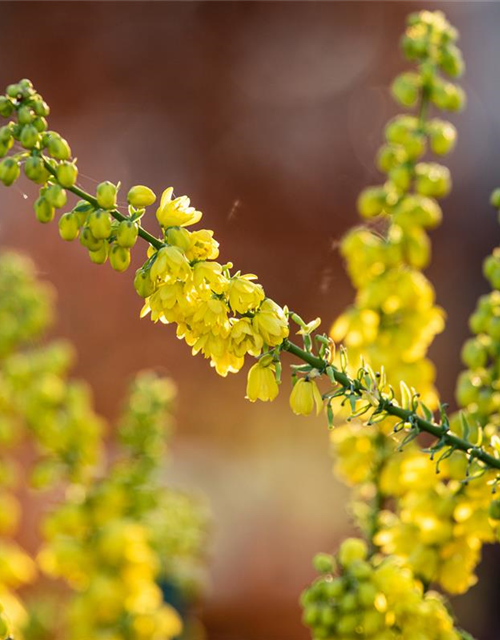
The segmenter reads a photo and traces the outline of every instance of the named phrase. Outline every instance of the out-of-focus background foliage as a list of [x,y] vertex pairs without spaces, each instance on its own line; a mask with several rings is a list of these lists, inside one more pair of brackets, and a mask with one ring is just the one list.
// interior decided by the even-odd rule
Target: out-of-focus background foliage
[[[453,388],[459,368],[459,347],[468,334],[467,319],[479,295],[487,290],[479,263],[497,241],[498,227],[488,203],[490,191],[500,183],[499,3],[344,2],[326,3],[155,3],[1,2],[0,7],[0,85],[28,76],[52,107],[51,126],[67,138],[79,159],[83,185],[92,190],[94,179],[148,184],[157,192],[170,185],[191,196],[222,244],[222,260],[232,260],[245,272],[257,272],[269,295],[309,319],[321,314],[326,327],[353,297],[338,254],[337,241],[356,220],[355,198],[362,187],[379,180],[373,162],[385,121],[398,111],[387,92],[391,80],[405,65],[397,47],[407,13],[422,8],[442,8],[460,32],[467,69],[464,85],[469,98],[467,111],[453,118],[459,129],[459,144],[450,161],[455,188],[444,203],[445,223],[433,233],[434,259],[428,274],[437,287],[438,301],[448,312],[448,332],[438,337],[430,353],[439,368],[438,382],[443,398],[453,403]],[[93,384],[98,411],[112,418],[133,372],[150,366],[174,376],[179,388],[179,413],[171,480],[207,492],[214,514],[211,587],[202,614],[212,640],[304,640],[309,634],[301,627],[297,596],[311,578],[310,560],[315,551],[332,549],[350,531],[345,492],[331,477],[325,421],[294,417],[288,409],[286,388],[273,405],[251,405],[244,400],[245,375],[220,379],[201,358],[191,358],[184,344],[177,341],[173,329],[138,320],[141,303],[132,288],[133,268],[123,276],[89,263],[86,251],[60,241],[56,226],[41,227],[32,214],[34,189],[25,181],[0,193],[0,245],[28,252],[59,293],[59,322],[53,333],[71,338],[80,353],[76,374]],[[498,640],[499,549],[487,549],[477,588],[455,602],[463,625],[485,640]]]

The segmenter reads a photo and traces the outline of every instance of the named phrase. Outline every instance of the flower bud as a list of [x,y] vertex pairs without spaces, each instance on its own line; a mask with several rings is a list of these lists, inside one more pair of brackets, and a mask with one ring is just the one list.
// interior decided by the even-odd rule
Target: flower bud
[[0,142],[4,143],[4,144],[9,142],[12,141],[13,137],[12,130],[12,126],[8,125],[7,125],[0,127]]
[[86,225],[81,232],[80,237],[80,243],[90,251],[95,251],[99,250],[102,246],[104,242],[102,239],[98,239],[94,237],[92,233],[90,228]]
[[52,221],[55,214],[55,210],[53,206],[47,199],[46,197],[42,196],[35,201],[34,207],[36,216],[39,222],[43,223],[47,223]]
[[80,200],[77,204],[73,209],[73,213],[77,216],[78,222],[80,227],[84,225],[86,222],[90,213],[94,212],[94,208],[91,204],[84,200]]
[[8,97],[4,96],[0,96],[0,115],[6,118],[10,117],[14,110],[14,106],[12,102]]
[[40,139],[40,135],[35,126],[31,125],[27,125],[23,127],[20,137],[20,142],[23,147],[27,149],[31,149],[36,146]]
[[116,234],[116,240],[119,245],[126,248],[130,248],[134,246],[137,240],[138,234],[138,225],[130,220],[126,220],[121,222],[118,226]]
[[67,161],[63,161],[57,166],[56,173],[58,182],[64,187],[68,188],[73,187],[75,183],[78,175],[78,170],[76,166],[73,162]]
[[488,358],[487,348],[478,337],[468,339],[464,344],[462,348],[461,355],[462,360],[466,366],[473,370],[484,367],[486,365]]
[[120,246],[114,243],[109,255],[110,263],[113,269],[117,271],[122,272],[126,270],[130,264],[131,258],[129,249]]
[[8,85],[6,91],[7,95],[11,98],[18,98],[18,97],[21,93],[21,88],[20,86],[17,82],[16,84],[12,84]]
[[50,176],[49,172],[45,169],[44,163],[41,157],[37,156],[31,156],[26,159],[24,166],[24,170],[26,177],[31,180],[38,184],[46,183]]
[[394,185],[400,190],[404,192],[408,191],[411,184],[411,180],[412,176],[409,166],[403,164],[393,168],[389,173],[389,178]]
[[405,73],[398,76],[394,81],[391,88],[392,93],[397,102],[406,107],[411,107],[415,105],[418,99],[421,85],[421,79],[418,74],[411,72]]
[[32,124],[40,134],[47,130],[48,126],[47,120],[43,117],[37,117],[33,120]]
[[40,117],[46,117],[50,114],[50,109],[47,103],[40,98],[39,100],[35,100],[33,104],[33,109],[36,115]]
[[0,158],[4,158],[12,147],[13,143],[12,141],[9,143],[4,143],[0,142]]
[[492,193],[490,198],[490,202],[493,207],[499,210],[500,210],[500,188],[496,188]]
[[61,238],[67,241],[73,241],[79,236],[80,226],[78,222],[78,218],[76,214],[72,212],[62,214],[58,224]]
[[334,563],[334,559],[331,555],[323,553],[319,553],[314,556],[313,561],[313,566],[318,573],[331,573],[335,570]]
[[435,83],[431,94],[431,98],[434,104],[441,109],[451,111],[460,111],[465,105],[465,93],[460,87],[450,82],[441,82]]
[[61,208],[65,206],[67,201],[67,195],[65,190],[61,186],[57,184],[53,184],[48,187],[45,191],[43,195],[51,205],[56,208]]
[[112,228],[112,219],[109,213],[99,210],[89,214],[88,219],[88,224],[93,236],[97,239],[106,239],[110,237]]
[[19,163],[13,158],[9,157],[3,159],[0,163],[0,181],[6,186],[11,186],[19,176],[20,172]]
[[153,283],[150,277],[149,272],[142,268],[137,270],[134,280],[134,286],[136,291],[140,297],[145,298],[149,297],[154,292],[155,288]]
[[447,74],[453,77],[459,77],[463,72],[465,67],[461,51],[455,44],[450,44],[441,51],[439,58],[439,64],[442,70]]
[[451,188],[451,176],[448,168],[436,163],[418,163],[415,168],[416,178],[415,188],[418,193],[425,196],[440,198],[446,196],[449,192]]
[[34,117],[34,115],[30,107],[26,106],[21,106],[18,111],[18,120],[19,124],[23,125],[30,124]]
[[95,251],[89,251],[89,256],[91,261],[96,264],[104,264],[108,257],[109,247],[109,243],[105,241],[99,249]]
[[56,133],[51,133],[48,137],[47,143],[47,147],[49,155],[55,159],[60,160],[68,160],[71,156],[71,151],[67,141]]
[[363,190],[357,200],[357,207],[360,215],[366,218],[374,217],[379,215],[383,212],[386,205],[386,191],[381,187],[371,187]]
[[136,208],[143,208],[152,205],[156,200],[156,196],[153,191],[149,188],[145,186],[140,185],[136,185],[130,189],[127,195],[127,200],[129,204]]
[[338,554],[338,559],[343,568],[347,568],[353,563],[359,560],[365,560],[368,554],[367,544],[363,540],[356,538],[347,538],[340,546]]
[[104,209],[112,209],[116,207],[117,192],[118,190],[117,186],[108,181],[106,181],[99,184],[96,191],[96,195],[97,201],[100,207]]
[[438,155],[444,155],[450,152],[454,147],[456,142],[457,134],[456,128],[450,123],[442,120],[435,119],[430,122],[429,127],[430,146],[433,152]]

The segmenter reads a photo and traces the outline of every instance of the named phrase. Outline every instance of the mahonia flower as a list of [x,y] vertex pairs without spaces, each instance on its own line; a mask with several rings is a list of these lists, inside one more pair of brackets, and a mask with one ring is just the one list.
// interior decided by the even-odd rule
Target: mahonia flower
[[297,415],[302,415],[306,416],[312,413],[312,412],[316,405],[316,414],[319,414],[323,406],[323,400],[321,394],[315,381],[309,378],[301,378],[295,383],[290,396],[290,406],[293,412]]
[[195,224],[200,221],[202,217],[202,213],[190,206],[190,200],[187,196],[183,196],[172,199],[173,193],[173,187],[169,187],[163,193],[161,199],[159,208],[157,209],[156,216],[160,225],[164,228],[180,226],[181,227],[189,226]]
[[279,389],[276,377],[275,366],[271,356],[265,356],[258,361],[249,371],[247,383],[247,389],[246,396],[252,403],[258,399],[264,401],[272,401],[277,397]]

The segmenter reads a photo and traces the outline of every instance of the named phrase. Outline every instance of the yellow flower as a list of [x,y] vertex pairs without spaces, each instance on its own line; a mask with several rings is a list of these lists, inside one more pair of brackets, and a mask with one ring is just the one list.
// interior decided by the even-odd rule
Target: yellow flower
[[230,337],[231,341],[230,348],[235,355],[241,357],[248,353],[256,357],[261,353],[264,342],[261,336],[255,332],[250,318],[245,317],[243,318],[235,318],[231,319],[231,332]]
[[178,226],[183,227],[198,223],[203,214],[190,206],[190,199],[186,196],[179,197],[172,200],[173,188],[169,187],[162,194],[160,205],[156,213],[157,220],[163,228]]
[[265,297],[264,291],[261,285],[251,282],[258,277],[250,273],[242,276],[236,276],[232,278],[229,283],[229,301],[232,311],[243,314],[258,307]]
[[253,326],[257,333],[261,335],[265,343],[270,346],[280,345],[289,334],[288,321],[284,309],[268,298],[263,302],[253,318]]
[[297,415],[309,415],[313,410],[315,404],[316,406],[316,413],[319,414],[323,405],[323,401],[319,390],[315,381],[305,378],[301,378],[296,383],[293,388],[290,398],[290,406],[293,412]]
[[150,272],[153,283],[158,279],[167,282],[175,282],[177,279],[185,281],[191,274],[191,268],[188,261],[180,249],[172,246],[165,246],[160,249],[157,254],[156,259],[152,264]]
[[270,401],[274,400],[278,394],[278,384],[275,375],[275,369],[270,356],[266,356],[250,368],[248,375],[246,396],[252,403],[257,400]]

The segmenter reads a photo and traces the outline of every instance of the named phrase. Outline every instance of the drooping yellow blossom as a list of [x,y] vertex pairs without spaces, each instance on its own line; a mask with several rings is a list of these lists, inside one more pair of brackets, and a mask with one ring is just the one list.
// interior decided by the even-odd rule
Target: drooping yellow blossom
[[250,368],[248,375],[246,396],[251,402],[255,402],[256,400],[271,401],[277,397],[279,391],[276,376],[275,367],[271,356],[265,356]]
[[301,378],[295,383],[290,396],[290,406],[293,412],[297,415],[302,415],[306,416],[312,413],[313,410],[316,406],[316,414],[319,414],[323,406],[323,402],[321,394],[315,381],[309,378]]

